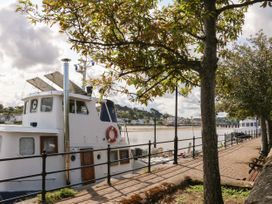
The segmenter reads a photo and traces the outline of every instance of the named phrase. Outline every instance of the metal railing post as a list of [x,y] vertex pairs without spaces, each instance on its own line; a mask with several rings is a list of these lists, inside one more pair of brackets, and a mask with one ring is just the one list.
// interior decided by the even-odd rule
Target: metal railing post
[[46,204],[46,161],[47,155],[46,151],[43,151],[42,154],[42,187],[41,198],[41,202],[42,204]]
[[233,144],[233,135],[231,133],[231,147]]
[[226,134],[224,134],[224,147],[226,150],[227,146]]
[[149,139],[148,148],[148,173],[152,172],[151,171],[151,142]]
[[156,148],[156,141],[157,143],[156,139],[157,135],[156,134],[156,126],[157,120],[156,122],[156,117],[154,117],[154,148]]
[[192,156],[194,160],[195,157],[195,136],[193,136],[193,147]]
[[178,158],[178,139],[176,136],[174,139],[174,160],[173,164],[178,164],[178,160],[177,162]]
[[112,186],[111,185],[111,166],[110,155],[111,149],[109,144],[108,143],[107,154],[107,181],[108,185]]

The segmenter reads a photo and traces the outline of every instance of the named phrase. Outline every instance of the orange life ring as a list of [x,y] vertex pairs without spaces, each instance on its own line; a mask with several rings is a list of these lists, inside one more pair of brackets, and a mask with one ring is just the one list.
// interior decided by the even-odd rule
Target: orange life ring
[[116,142],[118,136],[118,132],[116,128],[113,126],[109,126],[106,131],[106,138],[109,143],[113,143]]

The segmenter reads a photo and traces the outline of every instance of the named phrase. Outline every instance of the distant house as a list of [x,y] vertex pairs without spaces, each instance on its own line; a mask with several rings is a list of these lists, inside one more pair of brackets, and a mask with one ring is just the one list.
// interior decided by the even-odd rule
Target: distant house
[[192,119],[193,125],[201,126],[202,122],[201,118],[194,118]]
[[11,115],[1,114],[0,117],[0,122],[3,123],[8,123],[21,122],[22,120],[22,115],[18,114],[20,115]]
[[165,121],[166,125],[174,125],[175,119],[175,117],[174,116],[171,116],[167,117]]
[[21,122],[22,120],[22,115],[21,114],[19,115],[14,115],[14,118],[16,122]]
[[0,114],[0,122],[3,123],[7,120],[7,116],[6,115]]
[[145,120],[143,119],[140,119],[136,120],[131,120],[130,124],[135,125],[141,125],[145,124]]

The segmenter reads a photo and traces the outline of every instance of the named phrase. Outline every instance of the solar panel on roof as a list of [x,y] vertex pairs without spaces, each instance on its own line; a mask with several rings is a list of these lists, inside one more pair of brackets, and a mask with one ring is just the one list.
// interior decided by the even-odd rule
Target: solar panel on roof
[[[59,72],[58,71],[48,74],[46,74],[45,77],[60,87],[63,88],[63,75]],[[69,91],[77,94],[85,94],[87,93],[83,90],[73,82],[70,79],[69,84]]]
[[42,78],[36,77],[35,78],[27,80],[28,84],[29,83],[38,89],[42,91],[52,91],[56,90],[55,88],[50,85],[46,82],[41,79]]

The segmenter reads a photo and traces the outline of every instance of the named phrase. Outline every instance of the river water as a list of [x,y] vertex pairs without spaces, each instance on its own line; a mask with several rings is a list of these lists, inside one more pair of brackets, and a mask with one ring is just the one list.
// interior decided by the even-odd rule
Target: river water
[[[154,142],[154,127],[150,126],[128,126],[127,129],[129,141],[131,145],[138,144],[148,143],[149,141]],[[183,127],[178,127],[178,140],[188,139],[192,139],[194,135],[197,139],[195,141],[195,145],[199,145],[202,144],[201,135],[201,127],[197,126],[191,127],[185,126],[181,126]],[[170,126],[171,127],[165,126],[157,126],[156,133],[157,142],[170,141],[174,140],[175,131],[174,127]],[[224,141],[224,133],[229,134],[227,133],[233,132],[233,128],[217,128],[218,140],[220,141]],[[174,150],[174,143],[172,142],[170,143],[157,144],[157,148],[162,147],[164,151],[169,150]],[[192,140],[188,140],[184,141],[178,141],[178,149],[188,147],[192,145]],[[188,149],[184,149],[179,151],[179,153],[183,152],[184,153],[188,152]],[[139,147],[143,149],[147,149],[148,147],[147,145]],[[196,149],[201,151],[201,146],[198,146]],[[219,146],[225,144],[219,142]],[[125,133],[122,134],[126,137]]]

